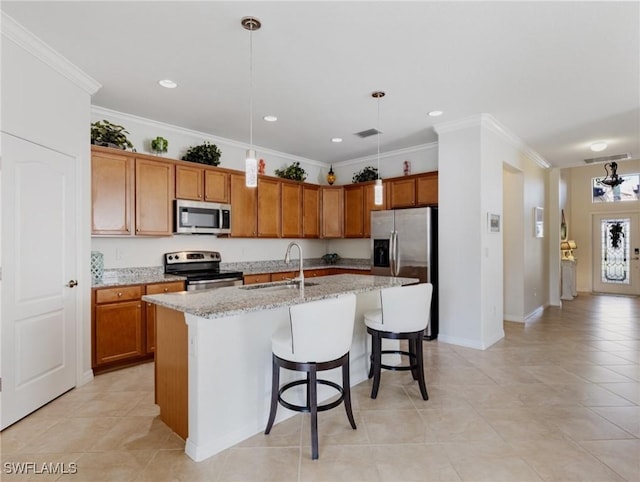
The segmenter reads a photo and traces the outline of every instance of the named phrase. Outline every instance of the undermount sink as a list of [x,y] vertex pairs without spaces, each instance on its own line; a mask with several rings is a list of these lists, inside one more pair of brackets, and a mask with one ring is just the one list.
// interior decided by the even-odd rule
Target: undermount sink
[[[285,281],[287,282],[266,283],[260,284],[256,284],[245,286],[240,287],[240,289],[247,290],[275,291],[295,289],[299,289],[301,283],[292,281]],[[309,282],[304,281],[304,287],[316,286],[319,283]]]

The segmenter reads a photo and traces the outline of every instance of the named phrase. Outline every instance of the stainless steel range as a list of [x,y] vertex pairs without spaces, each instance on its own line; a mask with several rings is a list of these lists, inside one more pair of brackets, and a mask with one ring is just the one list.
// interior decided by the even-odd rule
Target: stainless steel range
[[188,291],[218,288],[229,286],[243,285],[243,273],[238,271],[220,270],[221,256],[219,252],[211,251],[183,251],[178,252],[165,253],[164,258],[165,273],[182,276],[186,277],[186,286]]

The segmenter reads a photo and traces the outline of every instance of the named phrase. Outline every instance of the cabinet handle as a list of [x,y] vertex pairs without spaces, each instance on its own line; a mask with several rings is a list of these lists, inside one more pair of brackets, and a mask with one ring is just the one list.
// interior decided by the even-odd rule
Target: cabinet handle
[[141,308],[141,305],[137,305],[138,308]]
[[164,288],[164,291],[165,293],[168,292],[168,288]]
[[118,292],[117,296],[120,297],[122,296],[122,292]]

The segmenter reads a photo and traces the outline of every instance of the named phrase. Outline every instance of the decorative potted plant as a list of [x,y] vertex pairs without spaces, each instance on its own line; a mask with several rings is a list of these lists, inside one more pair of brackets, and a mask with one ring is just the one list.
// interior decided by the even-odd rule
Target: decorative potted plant
[[378,179],[378,169],[371,166],[366,166],[360,171],[354,174],[352,179],[352,183],[357,183],[361,182],[372,181]]
[[128,133],[123,126],[111,123],[106,120],[101,121],[97,121],[91,124],[91,143],[95,145],[119,148],[122,149],[133,148],[133,144],[128,140],[127,135]]
[[295,162],[283,169],[277,169],[273,172],[275,172],[276,176],[287,179],[298,181],[304,181],[307,176],[305,170],[301,167],[299,162]]
[[160,136],[159,136],[154,139],[151,140],[151,146],[152,150],[156,152],[158,154],[162,153],[166,153],[168,149],[168,140]]
[[182,160],[216,166],[220,165],[220,160],[221,152],[214,143],[212,144],[205,140],[204,143],[200,145],[190,147],[182,158]]

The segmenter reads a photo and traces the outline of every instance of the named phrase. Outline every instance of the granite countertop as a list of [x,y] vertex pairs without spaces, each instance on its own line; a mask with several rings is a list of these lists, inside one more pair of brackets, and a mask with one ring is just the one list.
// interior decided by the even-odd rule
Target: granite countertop
[[[105,269],[102,278],[92,280],[92,288],[101,288],[130,285],[181,281],[185,281],[186,277],[171,275],[165,275],[163,266],[150,267],[126,268]],[[220,269],[241,271],[244,275],[298,271],[298,259],[294,259],[288,265],[281,260],[260,261],[252,262],[221,263]],[[334,268],[370,270],[370,259],[349,258],[341,259],[335,264],[329,265],[320,258],[303,259],[303,269],[327,269]]]
[[143,296],[143,300],[178,311],[205,318],[218,318],[277,308],[334,297],[341,294],[366,292],[388,287],[417,283],[419,280],[415,278],[400,278],[365,275],[343,274],[314,278],[306,281],[313,285],[304,287],[304,296],[301,296],[298,288],[286,288],[287,282],[279,282],[230,287],[208,290],[150,295]]

